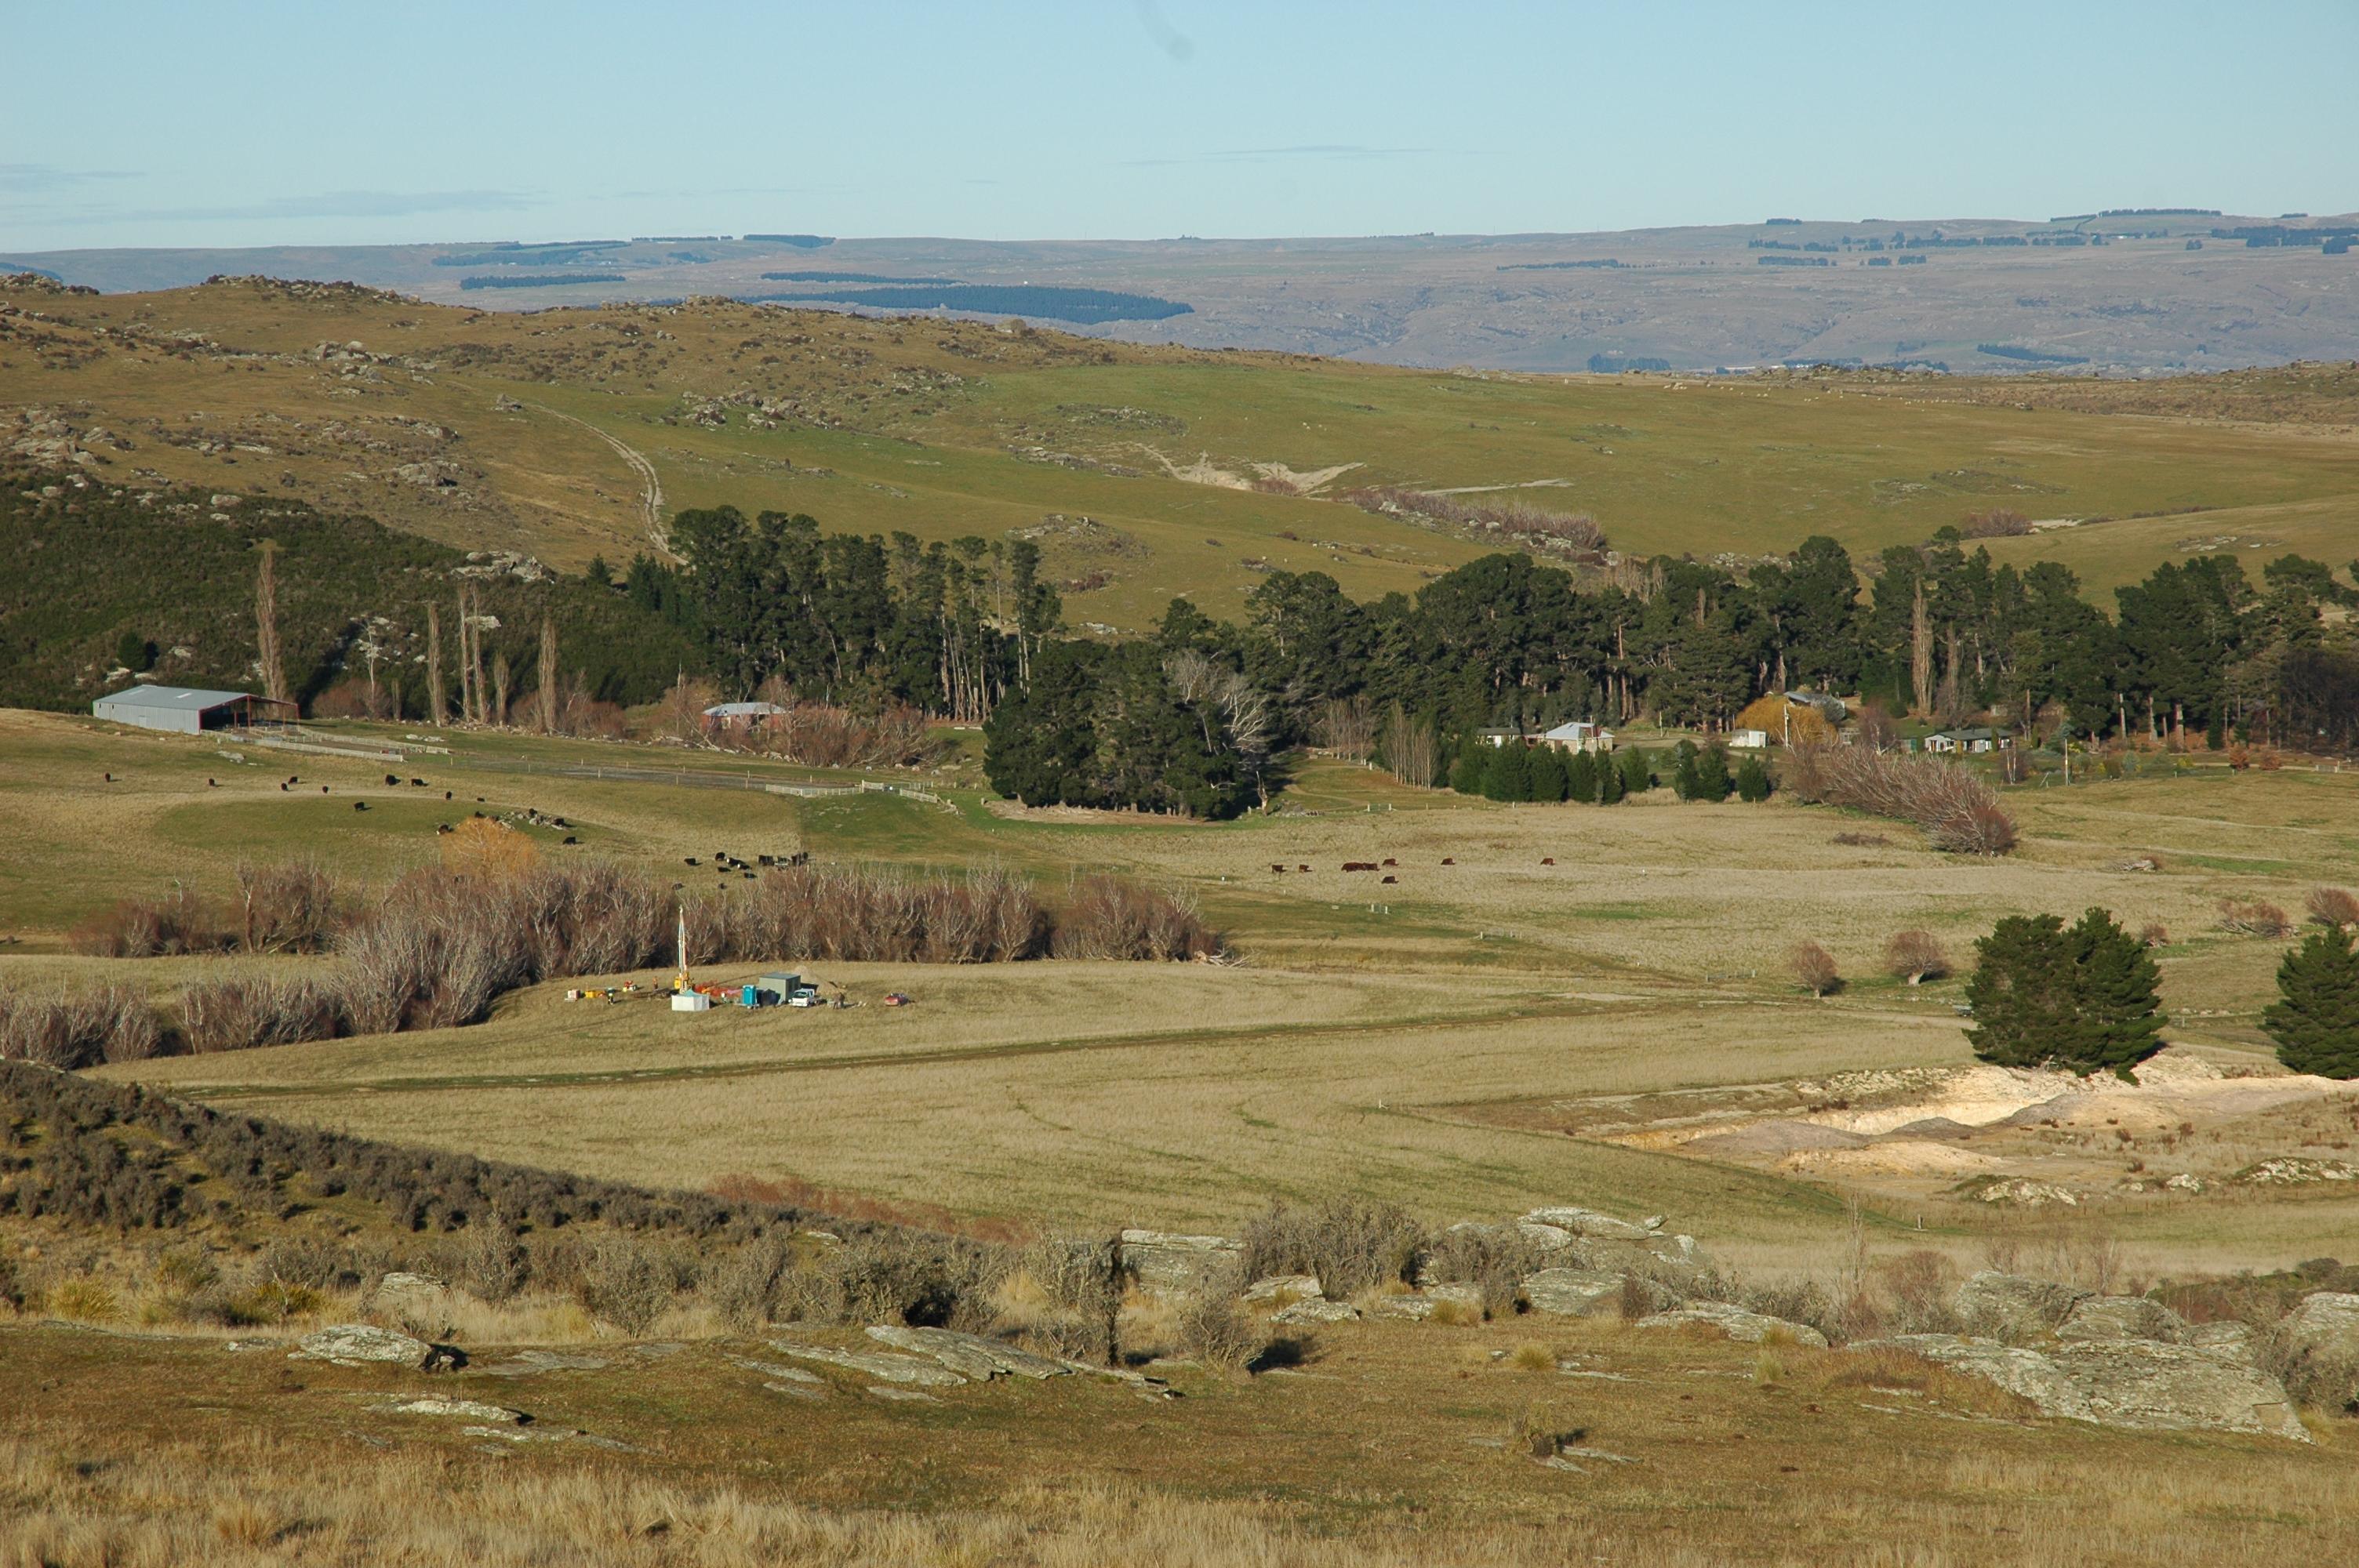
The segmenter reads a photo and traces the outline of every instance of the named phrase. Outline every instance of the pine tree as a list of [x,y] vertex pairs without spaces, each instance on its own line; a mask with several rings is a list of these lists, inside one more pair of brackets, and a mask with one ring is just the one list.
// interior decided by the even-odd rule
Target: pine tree
[[1527,749],[1519,739],[1509,737],[1499,749],[1484,778],[1484,794],[1489,798],[1504,802],[1517,802],[1528,798],[1529,760]]
[[2059,1053],[2059,1061],[2085,1075],[2106,1069],[2129,1081],[2131,1067],[2162,1048],[2158,1034],[2166,1021],[2159,1009],[2158,969],[2143,945],[2119,925],[2105,910],[2093,906],[2067,935],[2073,960],[2075,1025],[2070,1049]]
[[1698,764],[1698,752],[1692,741],[1681,740],[1676,750],[1676,765],[1672,787],[1679,798],[1684,801],[1697,799],[1701,793],[1701,777]]
[[1597,765],[1591,754],[1584,752],[1576,752],[1566,767],[1568,798],[1576,802],[1586,803],[1593,801],[1597,795]]
[[1975,940],[1979,964],[1967,989],[1974,1022],[1967,1036],[1976,1057],[2006,1066],[2037,1066],[2052,1060],[2068,1042],[2073,1024],[2073,979],[2070,948],[2059,916],[2042,915],[2002,917],[1989,935]]
[[1475,795],[1483,793],[1484,779],[1488,768],[1493,750],[1480,736],[1470,732],[1465,738],[1450,774],[1449,788],[1462,795]]
[[2286,952],[2276,979],[2282,999],[2263,1012],[2264,1027],[2277,1042],[2279,1060],[2291,1070],[2345,1080],[2359,1077],[2359,941],[2336,929],[2313,930],[2299,947]]
[[1550,804],[1560,803],[1570,797],[1571,787],[1567,765],[1563,755],[1554,746],[1543,745],[1535,749],[1532,754],[1527,798],[1537,803]]
[[1697,784],[1695,793],[1691,797],[1716,803],[1725,800],[1733,787],[1726,752],[1715,745],[1701,754],[1697,763]]
[[1597,801],[1601,805],[1612,805],[1620,802],[1631,789],[1628,781],[1633,772],[1629,765],[1633,759],[1636,759],[1636,773],[1640,782],[1636,787],[1645,788],[1646,773],[1643,756],[1634,752],[1618,760],[1601,753],[1597,759],[1598,786]]
[[1772,782],[1767,769],[1760,757],[1747,757],[1735,774],[1735,789],[1740,798],[1748,803],[1759,803],[1767,800],[1772,793]]
[[1617,754],[1615,762],[1624,795],[1644,794],[1654,786],[1653,759],[1646,751],[1634,747]]

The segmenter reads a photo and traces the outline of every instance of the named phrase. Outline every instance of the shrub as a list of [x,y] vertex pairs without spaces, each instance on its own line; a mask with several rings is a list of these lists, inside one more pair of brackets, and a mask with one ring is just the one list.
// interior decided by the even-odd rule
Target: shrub
[[454,875],[484,881],[505,881],[523,875],[538,862],[538,849],[527,835],[498,819],[476,815],[464,820],[441,838],[441,859],[444,868]]
[[2269,903],[2258,901],[2247,903],[2224,898],[2220,904],[2220,927],[2228,932],[2275,939],[2291,935],[2295,927],[2283,909]]
[[2286,952],[2276,976],[2280,1000],[2263,1011],[2264,1027],[2277,1042],[2279,1060],[2291,1070],[2341,1079],[2359,1078],[2359,940],[2336,928],[2312,931],[2299,947]]
[[144,995],[125,984],[110,982],[76,990],[60,984],[55,990],[38,994],[0,983],[0,1060],[18,1060],[69,1070],[108,1061],[143,1061],[158,1054],[164,1037],[155,1012]]
[[1788,967],[1798,983],[1816,998],[1822,998],[1840,988],[1841,980],[1833,957],[1816,941],[1805,940],[1794,946],[1788,959]]
[[94,957],[143,957],[219,951],[231,944],[212,906],[184,888],[177,887],[160,899],[128,898],[72,927],[68,935],[68,946],[75,953]]
[[305,860],[273,869],[241,866],[237,873],[243,947],[249,953],[317,953],[326,949],[336,927],[334,876],[315,861]]
[[1865,746],[1797,747],[1786,769],[1786,786],[1801,799],[1853,808],[1915,823],[1935,848],[1950,852],[1996,855],[2009,852],[2017,843],[2017,829],[1987,786],[1960,764],[1946,760],[1881,755]]
[[1159,892],[1107,874],[1086,878],[1074,888],[1056,919],[1050,951],[1058,957],[1169,960],[1212,958],[1223,951],[1222,935],[1202,922],[1192,893],[1183,889]]
[[1892,1325],[1897,1333],[1957,1332],[1958,1322],[1948,1303],[1954,1292],[1957,1269],[1945,1254],[1928,1249],[1918,1249],[1883,1264],[1879,1272],[1891,1304]]
[[651,1249],[626,1235],[612,1234],[599,1238],[582,1262],[578,1299],[593,1315],[635,1336],[645,1332],[669,1303],[675,1290],[672,1271]]
[[1421,1228],[1399,1207],[1353,1195],[1338,1193],[1312,1209],[1291,1209],[1279,1201],[1245,1228],[1240,1263],[1245,1279],[1292,1274],[1316,1275],[1326,1295],[1339,1299],[1363,1290],[1408,1278],[1424,1239]]
[[90,1276],[76,1276],[62,1281],[48,1292],[47,1308],[55,1315],[75,1321],[93,1323],[110,1321],[119,1315],[120,1308],[115,1292],[103,1281]]
[[2321,885],[2313,888],[2307,899],[2307,914],[2310,922],[2332,927],[2348,929],[2359,925],[2359,896],[2343,888]]
[[1239,1281],[1233,1271],[1223,1271],[1205,1282],[1201,1292],[1182,1303],[1176,1325],[1176,1337],[1182,1351],[1212,1369],[1234,1373],[1260,1357],[1269,1341],[1266,1333],[1241,1307],[1237,1300]]
[[335,1037],[344,1023],[343,999],[338,988],[309,979],[257,977],[217,979],[185,986],[179,993],[179,1008],[181,1033],[188,1049],[198,1054],[247,1049]]
[[[1483,1311],[1495,1317],[1513,1313],[1523,1277],[1562,1260],[1511,1227],[1464,1225],[1452,1227],[1431,1238],[1425,1249],[1424,1275],[1438,1282],[1462,1282],[1480,1285],[1483,1294]],[[1451,1303],[1437,1305],[1437,1316]]]
[[1767,766],[1758,755],[1747,757],[1737,770],[1734,784],[1740,800],[1756,804],[1768,800],[1773,791],[1773,784]]
[[1929,932],[1912,929],[1896,934],[1887,945],[1885,959],[1888,972],[1914,987],[1927,977],[1939,978],[1948,972],[1948,962],[1938,940]]
[[740,1334],[752,1334],[770,1324],[783,1295],[782,1286],[796,1264],[788,1238],[773,1234],[742,1246],[707,1275],[702,1292],[726,1326]]
[[2167,928],[2158,923],[2148,923],[2141,928],[2138,938],[2141,945],[2150,948],[2169,946],[2169,939]]

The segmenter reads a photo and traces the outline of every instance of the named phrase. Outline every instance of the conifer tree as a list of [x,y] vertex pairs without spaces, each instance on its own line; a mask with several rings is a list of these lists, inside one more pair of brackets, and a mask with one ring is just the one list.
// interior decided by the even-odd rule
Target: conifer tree
[[1701,777],[1698,762],[1699,753],[1693,741],[1683,740],[1679,742],[1675,754],[1676,764],[1672,786],[1675,794],[1683,801],[1699,798],[1701,792]]
[[1772,783],[1767,768],[1758,756],[1747,758],[1737,771],[1734,781],[1736,793],[1746,803],[1757,803],[1767,800],[1772,792]]
[[2276,978],[2282,999],[2263,1012],[2263,1025],[2277,1042],[2279,1060],[2291,1070],[2341,1079],[2359,1078],[2359,940],[2337,929],[2313,930],[2299,947],[2287,951]]
[[1530,778],[1528,752],[1519,738],[1511,737],[1500,747],[1484,774],[1483,792],[1488,798],[1504,802],[1516,802],[1527,799]]
[[1483,794],[1484,777],[1494,750],[1478,735],[1471,732],[1464,739],[1450,774],[1449,785],[1453,791],[1464,795]]
[[1623,795],[1643,794],[1654,787],[1653,761],[1650,755],[1641,749],[1634,747],[1617,754],[1615,761]]
[[1535,749],[1530,758],[1529,784],[1527,798],[1538,803],[1549,804],[1560,803],[1571,796],[1568,770],[1563,755],[1554,746],[1543,745]]
[[1566,767],[1568,799],[1587,804],[1597,798],[1597,763],[1589,752],[1576,752]]
[[2062,1064],[2086,1075],[2104,1068],[2127,1080],[2132,1067],[2161,1048],[2158,1033],[2165,1022],[2158,996],[2158,970],[2144,946],[2101,908],[2092,907],[2069,933],[2074,973],[2075,1029],[2068,1050],[2058,1053]]
[[1618,759],[1601,753],[1597,760],[1598,784],[1597,800],[1600,805],[1612,805],[1620,802],[1632,788],[1628,782],[1634,771],[1630,764],[1635,760],[1636,764],[1635,772],[1639,782],[1636,788],[1645,788],[1646,768],[1643,754],[1633,752]]
[[1713,746],[1700,755],[1697,763],[1697,786],[1692,797],[1716,803],[1725,800],[1733,787],[1726,752],[1718,746]]
[[2036,1066],[2053,1058],[2072,1025],[2072,979],[2069,950],[2059,916],[2040,915],[2002,917],[1989,935],[1975,940],[1979,962],[1967,991],[1974,1024],[1968,1036],[1975,1055],[1983,1061],[2007,1066]]

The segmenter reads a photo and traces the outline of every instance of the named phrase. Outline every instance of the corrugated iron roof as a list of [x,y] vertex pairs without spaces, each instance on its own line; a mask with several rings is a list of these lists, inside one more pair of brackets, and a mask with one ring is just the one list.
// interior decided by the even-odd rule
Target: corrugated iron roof
[[98,702],[117,706],[172,709],[204,709],[243,699],[259,700],[247,692],[142,685],[100,697]]

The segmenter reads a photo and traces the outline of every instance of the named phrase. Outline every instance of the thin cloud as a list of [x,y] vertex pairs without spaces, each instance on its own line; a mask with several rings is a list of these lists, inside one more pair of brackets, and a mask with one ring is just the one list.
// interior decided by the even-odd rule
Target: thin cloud
[[1321,158],[1336,160],[1375,160],[1437,155],[1443,149],[1430,147],[1377,147],[1352,145],[1306,145],[1290,146],[1212,150],[1180,157],[1128,160],[1124,167],[1173,167],[1191,164],[1234,162],[1258,162],[1282,158]]
[[29,192],[60,190],[85,182],[138,178],[133,171],[107,170],[71,170],[46,164],[0,163],[0,192]]

